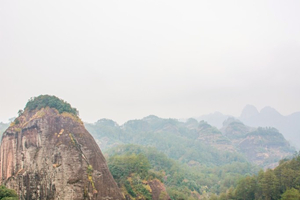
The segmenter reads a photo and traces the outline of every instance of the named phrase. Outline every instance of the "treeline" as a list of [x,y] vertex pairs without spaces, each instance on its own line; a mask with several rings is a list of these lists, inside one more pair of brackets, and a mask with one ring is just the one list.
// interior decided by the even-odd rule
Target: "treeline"
[[269,169],[265,171],[261,171],[256,175],[246,177],[240,180],[235,188],[230,188],[226,193],[222,193],[219,197],[214,196],[210,199],[216,199],[223,200],[227,199],[240,200],[251,200],[255,199],[260,200],[275,200],[279,199],[286,200],[299,200],[300,198],[300,151],[290,160],[285,159],[285,160],[280,161],[279,165],[273,170]]
[[153,116],[149,116],[139,120],[131,120],[120,126],[115,122],[108,119],[102,119],[93,124],[85,124],[86,128],[94,137],[103,151],[119,144],[134,144],[146,146],[153,146],[165,154],[170,158],[177,160],[183,163],[197,162],[210,167],[226,165],[235,162],[245,163],[250,162],[257,164],[261,167],[265,167],[274,166],[281,159],[286,156],[292,155],[294,151],[289,144],[277,130],[259,128],[257,129],[248,127],[241,123],[231,123],[223,130],[223,134],[218,130],[205,122],[198,122],[194,119],[190,119],[186,122],[181,122],[174,119],[164,119]]
[[198,164],[193,166],[176,161],[167,157],[164,153],[160,152],[155,147],[145,147],[137,145],[120,145],[104,153],[108,156],[108,166],[113,176],[120,187],[126,188],[127,193],[131,194],[132,198],[135,195],[146,195],[146,193],[141,193],[141,189],[137,190],[136,188],[137,180],[143,181],[158,179],[165,184],[168,193],[172,199],[191,199],[208,198],[211,194],[225,192],[232,186],[236,186],[237,182],[242,177],[256,172],[256,168],[248,163],[233,162],[233,163],[221,166],[208,167],[204,165]]
[[[119,126],[111,120],[103,119],[94,124],[85,124],[86,128],[93,136],[97,140],[102,142],[100,148],[103,150],[109,149],[117,144],[136,144],[146,146],[153,146],[165,154],[170,158],[181,161],[183,163],[187,163],[191,161],[201,162],[202,165],[211,166],[219,166],[235,162],[247,163],[247,161],[242,154],[235,152],[221,151],[197,139],[199,136],[198,130],[190,129],[183,123],[173,119],[162,119],[154,116],[150,116],[141,120],[133,120],[129,121],[122,126]],[[102,141],[104,137],[106,141]]]
[[45,95],[40,95],[40,96],[32,98],[28,101],[26,105],[24,110],[29,110],[29,111],[37,109],[38,110],[42,108],[48,107],[57,109],[59,112],[60,113],[66,112],[71,113],[77,116],[79,113],[77,109],[72,107],[71,106],[70,104],[59,98],[55,96]]

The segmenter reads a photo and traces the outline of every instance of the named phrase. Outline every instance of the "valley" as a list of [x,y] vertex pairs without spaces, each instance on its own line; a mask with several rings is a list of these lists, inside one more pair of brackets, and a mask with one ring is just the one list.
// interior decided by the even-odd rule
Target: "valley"
[[[59,197],[79,199],[97,199],[106,195],[116,195],[127,200],[141,199],[168,200],[187,199],[191,200],[204,199],[222,199],[227,198],[240,199],[245,182],[259,178],[259,176],[268,176],[268,173],[276,173],[284,162],[294,162],[296,150],[275,127],[252,127],[233,117],[228,117],[222,124],[222,128],[217,128],[203,120],[198,121],[192,117],[183,122],[176,119],[166,119],[151,115],[141,119],[131,120],[121,125],[109,119],[101,119],[94,123],[83,123],[77,115],[78,111],[67,103],[53,96],[42,95],[29,100],[24,110],[19,112],[19,116],[9,124],[1,123],[0,128],[3,132],[1,148],[1,176],[4,184],[9,188],[15,189],[21,199],[51,198],[55,199]],[[105,193],[106,189],[96,184],[102,183],[104,173],[107,180],[113,178],[107,186],[112,193]],[[66,189],[58,191],[57,187],[70,188],[73,192],[77,187],[77,194],[64,194]],[[81,167],[77,169],[66,167],[77,161]],[[29,182],[18,188],[17,183],[23,180],[27,178]],[[86,177],[73,175],[80,171],[86,171]],[[43,156],[50,157],[50,153],[54,155],[52,160],[42,160]],[[44,184],[45,180],[51,184],[50,191]],[[249,196],[256,196],[260,192],[254,190]],[[281,188],[277,196],[289,189]],[[23,144],[15,148],[14,143]],[[103,153],[103,159],[101,152],[95,153],[100,148]],[[93,138],[87,142],[87,137]],[[53,165],[51,170],[47,165]],[[34,177],[41,177],[37,181]],[[264,193],[267,199],[269,194]],[[42,172],[47,174],[44,178]],[[285,181],[280,184],[285,185]]]

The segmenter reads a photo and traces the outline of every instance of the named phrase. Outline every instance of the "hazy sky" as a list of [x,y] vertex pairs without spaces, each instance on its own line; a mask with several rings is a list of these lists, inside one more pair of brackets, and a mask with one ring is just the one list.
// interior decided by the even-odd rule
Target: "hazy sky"
[[30,97],[46,94],[55,95],[65,100],[78,109],[83,120],[89,122],[93,122],[101,118],[110,118],[121,124],[127,120],[141,118],[151,114],[161,117],[183,118],[202,115],[217,111],[238,116],[246,104],[251,104],[260,109],[267,105],[273,107],[285,115],[300,110],[300,0],[268,1],[259,0],[253,1],[201,1],[147,0],[125,1],[121,0],[97,1],[27,1],[1,0],[0,5],[0,83],[1,87],[0,110],[0,122],[17,115],[18,110],[23,108]]

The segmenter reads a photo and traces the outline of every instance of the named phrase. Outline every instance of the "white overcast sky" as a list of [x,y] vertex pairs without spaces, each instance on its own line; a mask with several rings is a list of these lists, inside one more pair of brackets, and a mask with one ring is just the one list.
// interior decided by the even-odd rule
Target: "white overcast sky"
[[29,98],[43,94],[55,95],[65,100],[78,109],[83,120],[89,122],[94,122],[101,118],[110,118],[121,124],[130,119],[137,119],[152,114],[166,118],[182,118],[202,115],[216,111],[237,116],[246,104],[251,104],[260,109],[267,105],[273,107],[286,116],[300,109],[300,0],[261,0],[217,1],[135,0],[79,1],[73,0],[29,1],[1,0],[0,5],[0,121],[6,121],[10,118],[16,116],[19,109],[23,109]]

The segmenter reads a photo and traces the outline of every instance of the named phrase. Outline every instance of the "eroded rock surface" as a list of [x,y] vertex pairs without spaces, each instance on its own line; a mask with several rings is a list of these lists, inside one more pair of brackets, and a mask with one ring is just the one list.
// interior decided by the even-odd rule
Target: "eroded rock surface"
[[99,200],[120,199],[124,199],[109,171],[105,160],[98,146],[91,135],[87,131],[78,117],[69,113],[65,113],[59,114],[57,110],[53,108],[46,107],[39,110],[30,111],[26,111],[19,117],[11,125],[4,133],[2,138],[0,154],[0,182],[10,188],[16,190],[21,199],[60,199],[69,200],[95,199]]

